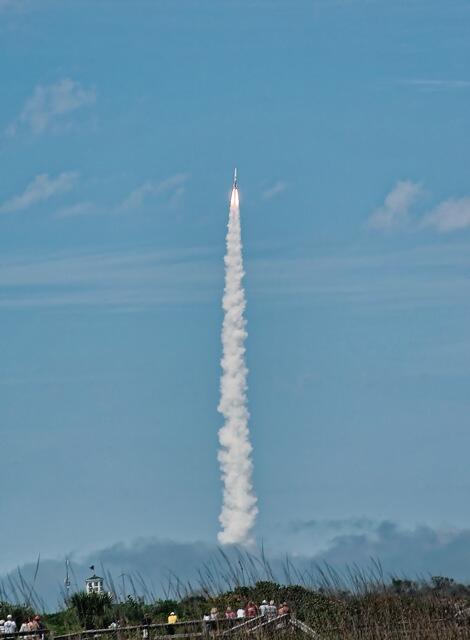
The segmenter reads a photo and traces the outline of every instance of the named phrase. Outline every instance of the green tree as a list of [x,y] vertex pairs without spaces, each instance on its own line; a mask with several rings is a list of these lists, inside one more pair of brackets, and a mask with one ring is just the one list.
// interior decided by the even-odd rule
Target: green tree
[[179,609],[177,600],[166,599],[168,600],[157,600],[154,605],[153,609],[153,613],[155,617],[158,622],[166,622],[168,616],[171,611],[174,611],[179,614]]
[[73,593],[70,599],[70,604],[75,610],[82,626],[86,629],[103,628],[109,625],[112,617],[112,597],[106,593],[92,593],[88,594],[84,591]]

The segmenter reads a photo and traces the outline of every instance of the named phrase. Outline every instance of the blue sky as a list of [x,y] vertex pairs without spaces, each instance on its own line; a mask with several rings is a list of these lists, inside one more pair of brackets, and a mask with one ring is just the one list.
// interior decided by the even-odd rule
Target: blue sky
[[[217,463],[218,397],[224,238],[232,167],[238,165],[247,276],[249,395],[254,449],[255,485],[260,507],[256,536],[274,549],[309,555],[328,544],[328,532],[349,523],[390,521],[407,531],[423,524],[439,532],[470,529],[466,504],[469,491],[470,327],[469,41],[470,3],[466,1],[299,0],[115,1],[3,0],[0,4],[0,158],[2,169],[0,184],[0,400],[2,512],[9,522],[40,521],[40,527],[2,528],[2,571],[42,554],[55,559],[145,537],[176,541],[215,541],[222,492]],[[312,532],[311,521],[331,523]]]

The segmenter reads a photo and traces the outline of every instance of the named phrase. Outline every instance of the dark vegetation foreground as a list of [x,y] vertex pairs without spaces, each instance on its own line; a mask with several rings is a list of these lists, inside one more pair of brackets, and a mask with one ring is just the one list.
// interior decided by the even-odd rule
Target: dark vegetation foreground
[[[197,587],[173,585],[172,598],[156,599],[138,595],[137,590],[131,595],[90,594],[78,591],[65,599],[62,607],[55,613],[43,614],[43,622],[54,635],[70,634],[89,629],[106,629],[113,624],[119,625],[118,630],[105,632],[104,639],[131,640],[153,639],[168,634],[167,621],[169,613],[175,611],[180,622],[197,621],[197,625],[179,627],[176,633],[200,633],[203,628],[198,622],[216,607],[223,622],[209,632],[212,637],[220,636],[227,627],[224,614],[228,607],[235,610],[251,601],[259,605],[263,600],[273,600],[277,604],[287,602],[293,616],[315,630],[317,638],[353,640],[408,638],[425,640],[463,638],[470,638],[470,586],[456,583],[451,578],[435,577],[428,580],[414,581],[395,578],[388,581],[361,572],[349,573],[346,580],[328,568],[320,572],[321,580],[314,587],[303,584],[281,584],[273,580],[258,580],[248,584],[221,588],[220,582],[229,583],[233,576],[225,575],[202,579]],[[5,602],[0,604],[0,617],[5,618],[8,613],[12,613],[19,627],[23,620],[35,612],[30,604],[10,604]],[[304,634],[293,627],[273,627],[248,634],[259,636],[293,637]],[[159,628],[150,628],[147,636],[142,628],[126,631],[122,627],[158,624],[165,625]]]

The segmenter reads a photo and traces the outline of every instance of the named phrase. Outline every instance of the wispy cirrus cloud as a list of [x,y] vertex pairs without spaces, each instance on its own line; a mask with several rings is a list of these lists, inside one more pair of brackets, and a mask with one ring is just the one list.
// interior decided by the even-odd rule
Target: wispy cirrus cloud
[[213,252],[205,247],[154,251],[91,252],[73,253],[53,253],[39,257],[30,255],[20,258],[0,258],[0,308],[72,308],[83,307],[133,309],[147,308],[162,304],[183,303],[195,303],[207,301],[216,290],[220,273],[209,258]]
[[384,204],[369,216],[368,226],[378,231],[385,232],[410,228],[417,230],[429,228],[441,233],[446,233],[470,228],[470,197],[451,198],[441,202],[420,216],[413,216],[413,207],[423,196],[424,192],[420,184],[409,181],[402,181],[397,183],[390,193],[386,196]]
[[[214,247],[191,247],[193,248],[152,251],[144,248],[135,251],[64,253],[10,257],[0,256],[0,309],[50,308],[143,309],[160,305],[215,302],[222,286],[219,251]],[[282,258],[257,256],[246,264],[250,274],[250,289],[258,298],[279,301],[282,296],[288,306],[290,300],[312,299],[349,305],[362,313],[378,307],[397,308],[436,308],[470,304],[470,248],[468,244],[450,243],[446,245],[418,247],[399,252],[362,254],[348,252],[337,255],[312,257],[311,253]]]
[[166,208],[172,208],[176,206],[185,193],[188,175],[184,173],[179,173],[161,180],[148,180],[137,187],[119,201],[113,204],[100,204],[89,201],[81,201],[59,209],[53,216],[57,218],[71,218],[90,215],[110,215],[115,213],[124,214],[132,212],[142,208],[152,201],[158,202],[162,206]]
[[278,181],[262,192],[261,197],[264,200],[269,200],[285,191],[288,187],[287,183],[283,181]]
[[186,173],[179,173],[159,181],[151,180],[145,182],[134,190],[117,205],[116,209],[121,212],[134,210],[142,206],[147,199],[167,194],[170,198],[170,202],[180,197],[184,193],[185,187],[188,177]]
[[296,300],[313,298],[318,302],[347,304],[363,313],[372,308],[383,307],[398,309],[437,308],[452,305],[467,306],[470,297],[470,245],[450,243],[436,246],[420,246],[401,251],[370,253],[341,252],[335,255],[314,257],[307,255],[288,258],[259,258],[246,265],[250,272],[250,288],[256,295],[276,299],[285,296]]
[[54,215],[55,218],[69,218],[93,214],[101,211],[102,210],[93,203],[94,202],[88,201],[83,201],[67,206],[63,207],[56,211]]
[[0,0],[0,13],[9,9],[13,10],[15,9],[24,10],[28,3],[28,0]]
[[421,196],[423,192],[421,185],[409,180],[397,182],[395,186],[386,197],[383,205],[373,212],[368,221],[368,226],[376,230],[387,231],[407,226],[410,220],[410,209]]
[[96,100],[96,93],[94,88],[83,87],[80,83],[69,78],[65,78],[54,84],[36,86],[32,95],[26,101],[23,108],[17,118],[9,126],[6,131],[7,135],[12,137],[22,130],[29,131],[35,135],[39,135],[49,131],[56,132],[66,129],[70,124],[67,116],[85,107],[91,106]]
[[470,88],[470,80],[460,79],[437,79],[415,78],[414,79],[402,80],[401,83],[402,84],[428,91],[440,91],[451,90],[466,89]]
[[44,202],[57,195],[65,193],[71,190],[78,181],[78,172],[64,172],[55,177],[51,177],[47,174],[39,174],[27,185],[23,192],[7,200],[0,205],[0,213],[14,213],[20,211],[25,210],[38,203]]

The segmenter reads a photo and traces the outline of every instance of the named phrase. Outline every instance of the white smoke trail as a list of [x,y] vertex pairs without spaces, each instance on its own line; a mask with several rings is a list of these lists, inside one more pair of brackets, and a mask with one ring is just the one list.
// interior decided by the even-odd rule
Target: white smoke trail
[[252,447],[250,443],[248,424],[249,413],[247,407],[247,370],[245,362],[245,340],[247,335],[244,314],[246,303],[242,280],[244,275],[243,264],[238,191],[235,185],[232,191],[227,236],[227,250],[225,258],[225,286],[223,300],[224,319],[222,333],[223,356],[222,360],[221,395],[218,409],[225,419],[225,424],[219,431],[219,440],[221,447],[218,456],[224,484],[222,509],[219,519],[222,529],[217,536],[221,544],[245,544],[251,542],[251,533],[258,511],[252,485],[252,474],[253,466],[251,458]]

